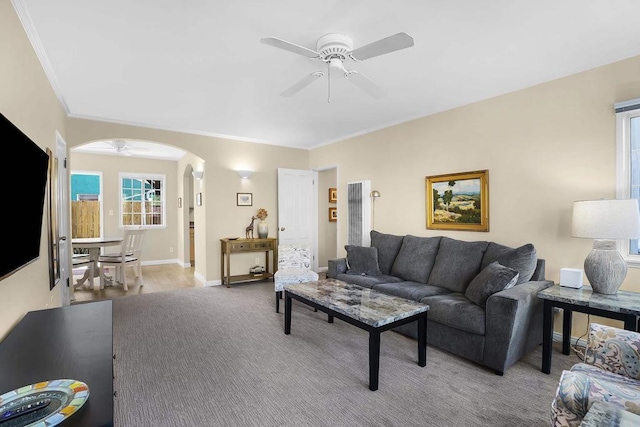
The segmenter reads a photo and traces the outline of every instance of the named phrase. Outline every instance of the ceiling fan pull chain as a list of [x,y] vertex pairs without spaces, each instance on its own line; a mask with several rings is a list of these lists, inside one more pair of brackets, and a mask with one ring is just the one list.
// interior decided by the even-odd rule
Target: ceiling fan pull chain
[[331,97],[331,68],[329,64],[327,62],[328,70],[328,93],[327,102],[330,103]]

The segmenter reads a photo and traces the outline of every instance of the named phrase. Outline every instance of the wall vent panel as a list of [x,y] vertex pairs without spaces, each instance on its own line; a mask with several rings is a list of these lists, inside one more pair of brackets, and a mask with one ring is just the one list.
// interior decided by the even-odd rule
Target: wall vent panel
[[347,222],[348,232],[347,241],[349,245],[362,246],[370,246],[371,216],[371,200],[370,196],[371,188],[371,183],[368,179],[363,181],[351,182],[347,184]]

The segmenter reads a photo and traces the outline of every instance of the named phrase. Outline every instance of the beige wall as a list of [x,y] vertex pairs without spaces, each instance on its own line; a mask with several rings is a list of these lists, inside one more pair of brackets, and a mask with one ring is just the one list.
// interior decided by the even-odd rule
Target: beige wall
[[319,193],[318,207],[318,267],[328,267],[327,259],[332,259],[337,257],[337,222],[329,222],[328,211],[329,207],[337,207],[337,203],[329,203],[328,188],[337,188],[337,169],[333,168],[324,170],[318,172],[318,195]]
[[[570,220],[573,201],[581,199],[615,198],[615,158],[616,154],[614,102],[640,97],[640,56],[624,61],[396,126],[313,150],[311,154],[311,168],[339,159],[340,173],[338,191],[345,195],[347,182],[368,179],[383,196],[376,201],[376,229],[383,232],[423,236],[444,235],[464,240],[490,240],[516,247],[529,242],[536,246],[539,256],[547,260],[546,278],[557,281],[560,267],[581,268],[593,241],[570,237]],[[425,176],[488,169],[490,185],[490,231],[486,233],[468,232],[445,232],[425,229]],[[630,269],[622,289],[640,291],[640,269]],[[586,324],[586,317],[576,315],[574,335]],[[339,225],[339,242],[342,246],[346,239],[346,226],[343,220]]]
[[[64,113],[57,100],[14,10],[9,1],[0,1],[0,112],[11,121],[44,150],[48,147],[55,151],[55,131],[65,137]],[[0,282],[0,340],[4,337],[10,330],[28,311],[60,305],[60,291],[57,287],[50,291],[49,286],[48,241],[46,237],[46,221],[43,222],[41,246],[39,259]],[[10,227],[16,224],[3,224]],[[24,162],[25,158],[17,161]]]
[[[226,237],[244,237],[245,229],[259,208],[266,208],[269,214],[267,220],[270,226],[270,237],[277,237],[277,168],[308,169],[309,161],[309,151],[262,144],[234,141],[218,138],[89,120],[69,118],[67,122],[67,142],[70,148],[95,140],[113,138],[145,140],[173,145],[188,151],[193,156],[176,164],[177,192],[173,194],[173,200],[180,196],[184,197],[186,189],[184,170],[190,166],[197,170],[204,170],[204,180],[194,182],[194,193],[203,192],[203,206],[194,206],[194,216],[196,236],[196,276],[208,284],[218,283],[220,279],[220,239]],[[255,254],[233,255],[231,274],[245,274],[254,263]],[[253,207],[236,207],[236,196],[238,192],[253,193]],[[236,173],[237,169],[249,169],[255,171],[249,180],[241,180]],[[164,242],[165,247],[176,244],[185,237],[176,230],[172,242]],[[73,161],[73,168],[86,169],[82,164]]]

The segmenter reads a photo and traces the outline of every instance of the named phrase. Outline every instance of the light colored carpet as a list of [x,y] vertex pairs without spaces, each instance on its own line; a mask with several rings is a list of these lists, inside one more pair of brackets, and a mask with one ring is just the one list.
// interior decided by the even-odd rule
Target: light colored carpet
[[283,332],[284,313],[275,313],[275,297],[271,281],[222,287],[197,288],[119,298],[113,301],[114,360],[115,420],[117,426],[490,426],[548,426],[550,406],[561,372],[579,360],[575,355],[565,356],[554,350],[551,375],[541,374],[541,348],[537,349],[500,376],[481,366],[429,346],[427,352],[427,367],[417,366],[417,342],[390,330],[381,335],[379,391],[368,390],[368,333],[337,319],[334,324],[327,323],[325,314],[294,301],[292,317],[292,334],[286,337]]

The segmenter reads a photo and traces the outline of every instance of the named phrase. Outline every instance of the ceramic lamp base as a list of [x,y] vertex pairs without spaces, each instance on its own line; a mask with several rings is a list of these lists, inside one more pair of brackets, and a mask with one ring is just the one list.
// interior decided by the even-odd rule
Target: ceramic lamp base
[[585,260],[584,265],[585,274],[591,285],[594,292],[605,294],[615,294],[618,290],[626,277],[627,271],[627,267],[626,263],[616,247],[616,242],[612,240],[595,240],[592,250]]

